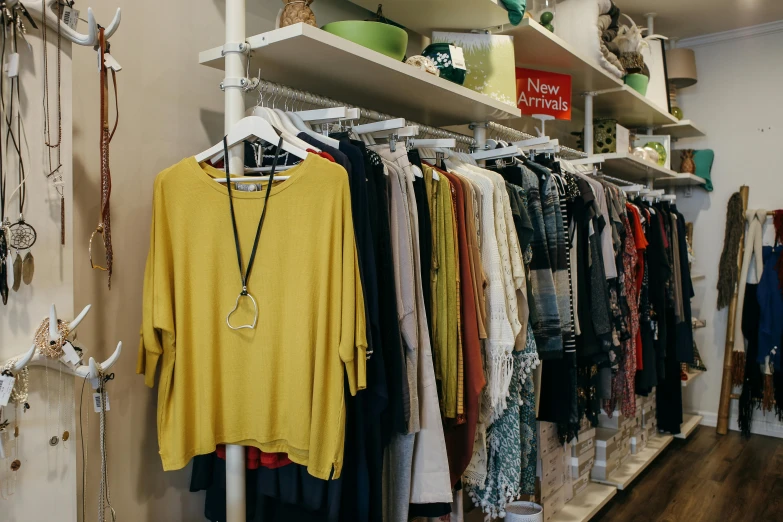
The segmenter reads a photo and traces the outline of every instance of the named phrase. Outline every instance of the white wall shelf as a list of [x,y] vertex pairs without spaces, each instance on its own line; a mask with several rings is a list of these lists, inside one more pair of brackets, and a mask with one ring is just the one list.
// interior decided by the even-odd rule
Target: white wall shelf
[[572,101],[574,109],[584,113],[585,102],[582,93],[616,89],[616,91],[597,95],[594,100],[594,118],[614,118],[622,125],[630,128],[653,127],[677,123],[676,119],[665,109],[658,107],[647,99],[604,70],[600,65],[582,54],[563,39],[550,32],[533,20],[523,19],[518,26],[508,26],[500,33],[514,36],[516,66],[571,75],[572,79]]
[[688,378],[686,380],[682,380],[682,387],[686,387],[690,385],[697,378],[704,372],[696,370],[693,370],[686,372],[686,374]]
[[593,518],[617,493],[617,488],[612,486],[600,484],[591,481],[583,490],[570,501],[559,511],[550,518],[550,522],[585,522]]
[[658,186],[671,187],[694,186],[704,186],[706,182],[704,179],[689,173],[674,173],[674,176],[665,178],[657,179],[655,185]]
[[690,120],[680,120],[678,123],[663,125],[658,133],[664,135],[670,135],[674,139],[681,139],[699,137],[707,135],[702,131]]
[[683,414],[683,422],[681,426],[681,433],[673,437],[684,440],[688,438],[695,430],[700,424],[703,418],[703,417],[699,415]]
[[692,282],[699,281],[707,278],[705,274],[691,274],[691,280]]
[[645,448],[637,454],[628,456],[624,463],[605,480],[600,480],[592,479],[594,482],[614,486],[619,490],[624,490],[644,471],[654,459],[658,457],[665,448],[670,444],[673,439],[671,435],[658,434],[658,435],[649,439]]
[[[262,79],[267,80],[385,113],[413,120],[436,127],[521,117],[520,110],[469,89],[430,74],[317,28],[300,23],[247,38],[251,47],[250,72],[261,70]],[[222,70],[224,60],[220,46],[200,53],[199,63]]]
[[[508,24],[509,20],[507,11],[500,6],[498,0],[383,0],[383,15],[390,20],[411,30],[429,37],[434,30],[455,30],[466,32],[475,29],[483,29]],[[372,12],[376,12],[379,0],[349,0],[352,2]]]
[[571,75],[572,79],[573,102],[583,108],[584,103],[580,95],[585,92],[618,88],[622,86],[621,82],[606,72],[596,63],[582,54],[563,39],[552,33],[535,21],[526,18],[517,26],[505,26],[502,34],[510,35],[514,37],[515,57],[516,65],[519,67]]
[[671,178],[677,176],[675,172],[648,161],[642,160],[632,155],[620,153],[614,153],[612,154],[600,154],[605,159],[600,169],[606,174],[615,177],[633,182],[645,182],[649,179],[653,179],[657,182],[665,178]]

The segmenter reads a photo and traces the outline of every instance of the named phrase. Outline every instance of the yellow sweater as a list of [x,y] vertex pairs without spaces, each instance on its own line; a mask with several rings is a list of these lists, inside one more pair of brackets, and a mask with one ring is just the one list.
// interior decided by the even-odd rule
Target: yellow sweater
[[[189,158],[161,172],[155,180],[151,240],[144,281],[143,316],[137,373],[144,373],[146,385],[153,387],[158,359],[162,358],[158,403],[158,439],[164,471],[183,468],[194,455],[211,453],[220,443],[255,446],[266,452],[283,452],[319,479],[339,478],[343,459],[345,416],[343,371],[347,372],[351,394],[366,386],[366,331],[363,295],[359,276],[347,175],[340,166],[310,153],[302,164],[284,173],[291,178],[273,186],[248,289],[259,305],[257,328],[232,331],[225,323],[241,289],[226,186],[213,180],[226,174]],[[232,191],[243,260],[247,265],[266,191],[248,192]],[[248,299],[241,299],[239,311],[232,316],[232,325],[252,322],[253,309]]]

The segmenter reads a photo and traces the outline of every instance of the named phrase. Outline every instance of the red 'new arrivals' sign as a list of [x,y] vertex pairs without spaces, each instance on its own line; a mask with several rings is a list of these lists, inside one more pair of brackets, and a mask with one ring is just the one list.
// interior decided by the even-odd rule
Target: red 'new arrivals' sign
[[554,116],[556,119],[571,120],[571,76],[566,75],[522,68],[516,68],[516,79],[518,102],[518,107],[524,115],[534,115],[541,114]]

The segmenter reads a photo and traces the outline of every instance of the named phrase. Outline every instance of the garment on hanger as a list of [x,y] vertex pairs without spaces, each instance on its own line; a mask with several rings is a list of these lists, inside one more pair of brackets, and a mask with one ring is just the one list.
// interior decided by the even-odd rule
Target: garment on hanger
[[[151,245],[145,276],[143,325],[137,372],[145,375],[145,383],[152,386],[158,361],[162,358],[158,426],[161,458],[165,470],[183,468],[193,456],[211,452],[217,443],[246,443],[268,452],[286,452],[291,460],[307,467],[310,474],[323,479],[339,477],[342,465],[344,425],[336,421],[343,413],[343,374],[348,374],[351,394],[366,386],[366,344],[364,306],[352,224],[348,181],[342,168],[312,154],[303,163],[287,172],[289,179],[272,189],[264,229],[258,247],[260,267],[268,267],[270,252],[290,260],[286,265],[274,264],[274,277],[268,269],[253,272],[249,283],[265,302],[265,328],[238,335],[224,324],[223,315],[235,305],[235,271],[212,268],[234,266],[226,188],[213,181],[223,173],[189,158],[162,172],[155,182]],[[239,242],[248,248],[255,232],[261,193],[235,192]],[[325,284],[322,294],[332,305],[327,311],[318,313],[312,287]],[[319,317],[329,328],[319,337],[306,324]],[[194,417],[192,388],[207,392],[197,399],[199,419],[211,419],[203,424]],[[296,249],[303,245],[322,250],[320,255],[296,256]],[[294,349],[269,350],[268,346],[311,346],[308,354]],[[294,202],[303,206],[294,218],[286,209]],[[318,393],[301,382],[319,382]],[[251,423],[246,411],[262,411]],[[231,404],[222,404],[221,397],[231,397]],[[322,237],[335,237],[335,242],[322,242]],[[174,340],[187,350],[174,350]],[[180,298],[179,289],[186,290],[187,299]],[[331,260],[340,260],[341,266],[330,266]],[[204,205],[191,205],[195,197]],[[317,434],[310,426],[320,426]]]

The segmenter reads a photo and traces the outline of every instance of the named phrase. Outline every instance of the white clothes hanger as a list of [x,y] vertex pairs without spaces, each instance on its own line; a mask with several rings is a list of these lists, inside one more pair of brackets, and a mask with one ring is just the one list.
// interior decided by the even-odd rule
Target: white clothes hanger
[[333,148],[339,149],[339,141],[327,136],[318,133],[312,130],[297,113],[289,112],[287,114],[294,126],[299,132],[303,132],[312,137],[320,142]]
[[[284,140],[301,149],[305,150],[308,148],[318,149],[314,147],[296,136],[299,131],[292,125],[286,126],[279,115],[276,110],[265,107],[257,106],[249,110],[247,114],[258,116],[266,120],[277,130]],[[290,118],[286,122],[291,123]]]
[[627,194],[628,193],[639,193],[644,189],[645,189],[644,185],[638,184],[634,184],[632,185],[624,186],[620,187],[621,190]]
[[456,148],[456,139],[451,138],[447,139],[421,139],[413,138],[409,143],[411,149],[421,149],[425,148],[429,149],[436,148]]
[[471,153],[470,156],[474,161],[500,159],[518,156],[522,154],[519,148],[515,146],[511,146],[495,149],[481,150]]
[[[269,144],[275,145],[280,141],[280,137],[270,123],[259,116],[246,116],[234,125],[226,137],[228,148],[245,141],[251,138],[260,139]],[[222,141],[195,156],[196,161],[200,163],[213,158],[223,153],[223,143]],[[305,159],[309,153],[299,147],[290,143],[284,139],[282,145],[283,150],[301,159]]]

